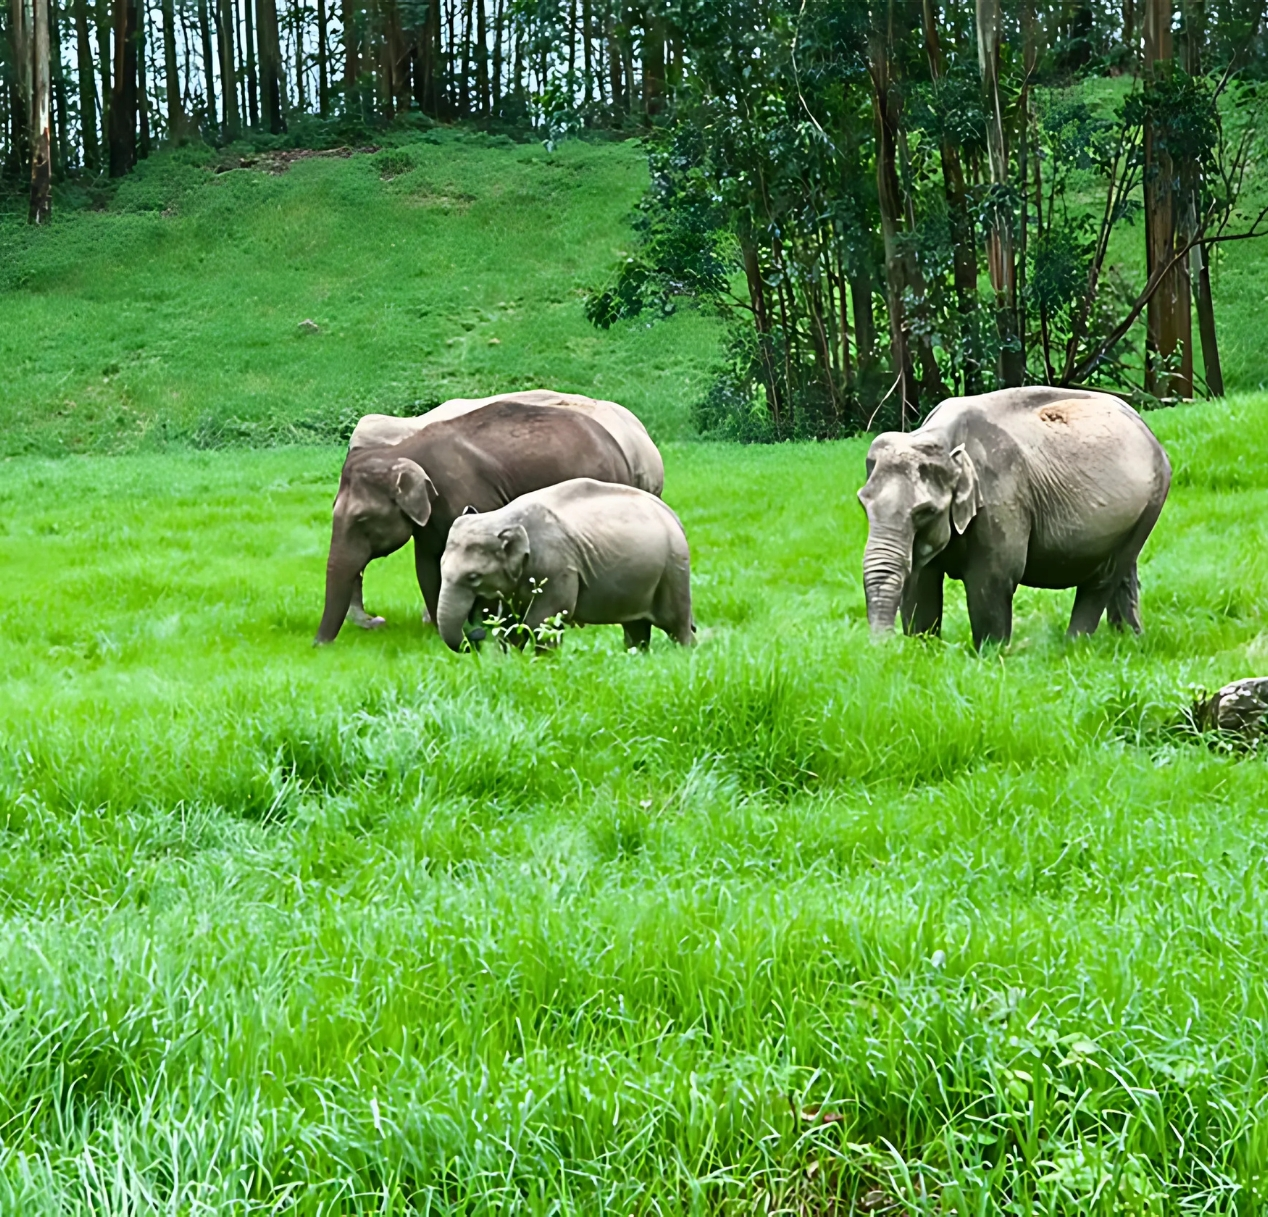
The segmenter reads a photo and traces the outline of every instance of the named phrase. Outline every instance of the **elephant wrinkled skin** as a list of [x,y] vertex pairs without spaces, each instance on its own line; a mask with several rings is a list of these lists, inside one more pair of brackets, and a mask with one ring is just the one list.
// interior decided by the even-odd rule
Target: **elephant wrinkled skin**
[[1092,633],[1107,610],[1111,624],[1141,631],[1137,558],[1165,503],[1172,473],[1164,450],[1136,412],[1112,395],[1064,388],[1026,387],[943,401],[915,432],[878,435],[867,454],[867,484],[858,492],[870,522],[863,567],[868,617],[874,630],[890,630],[900,609],[906,633],[940,632],[944,575],[964,582],[974,643],[1009,640],[1015,587],[1077,588],[1069,634]]
[[622,449],[605,428],[581,413],[514,402],[497,401],[480,409],[429,425],[396,445],[357,448],[347,454],[334,507],[324,611],[315,642],[330,643],[338,634],[366,564],[414,540],[416,573],[428,613],[435,619],[440,583],[440,560],[451,525],[466,510],[493,511],[523,494],[579,476],[629,486],[634,478]]
[[[659,451],[641,422],[629,409],[614,402],[544,389],[536,389],[477,399],[452,399],[419,416],[402,417],[380,414],[365,415],[360,419],[349,440],[349,451],[365,447],[395,445],[430,425],[458,417],[498,402],[509,402],[576,411],[593,419],[609,432],[621,448],[629,464],[636,487],[660,496],[664,482],[664,465]],[[372,629],[384,624],[384,618],[368,614],[364,609],[362,579],[358,575],[346,619],[363,628]],[[430,620],[425,608],[423,621]]]
[[500,601],[512,608],[531,631],[557,614],[576,624],[622,624],[627,647],[647,647],[653,625],[686,646],[693,642],[688,545],[679,517],[657,497],[640,490],[579,477],[523,496],[497,511],[463,516],[454,522],[442,560],[438,626],[445,643],[457,651],[463,643],[463,627],[476,601]]

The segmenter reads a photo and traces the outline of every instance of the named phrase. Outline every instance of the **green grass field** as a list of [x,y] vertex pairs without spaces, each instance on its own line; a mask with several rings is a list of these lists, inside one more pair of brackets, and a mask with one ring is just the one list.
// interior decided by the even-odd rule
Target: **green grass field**
[[[40,237],[4,227],[9,267],[62,260],[62,278],[8,285],[0,300],[11,376],[1,385],[8,457],[0,468],[0,1212],[18,1214],[929,1214],[1260,1214],[1268,1204],[1268,778],[1262,758],[1220,752],[1171,729],[1195,687],[1264,672],[1268,657],[1268,400],[1252,396],[1150,415],[1177,470],[1173,494],[1142,561],[1144,636],[1063,640],[1072,593],[1021,592],[1012,646],[976,656],[956,584],[943,642],[868,636],[861,583],[863,441],[748,449],[682,441],[681,399],[710,360],[714,332],[702,318],[593,336],[574,303],[548,308],[547,238],[481,251],[471,209],[450,215],[482,293],[521,277],[525,304],[501,345],[409,347],[407,319],[388,310],[400,272],[375,260],[391,228],[320,239],[283,299],[251,286],[272,205],[226,207],[222,229],[198,228],[231,191],[275,192],[285,226],[308,190],[392,191],[355,162],[308,161],[279,179],[230,174],[179,196],[176,214],[80,216]],[[616,627],[569,631],[558,654],[454,656],[422,625],[407,552],[371,567],[366,599],[391,625],[313,650],[339,446],[219,447],[233,418],[243,445],[323,428],[346,407],[546,378],[580,390],[600,388],[643,408],[666,443],[667,494],[691,537],[699,646],[625,655]],[[627,149],[565,151],[604,174],[578,204],[614,248],[638,179]],[[528,149],[458,149],[460,171],[537,174]],[[89,374],[129,333],[155,346],[102,381]],[[65,392],[95,415],[46,416],[52,388],[82,350]],[[611,254],[560,244],[578,282]],[[139,303],[126,325],[108,320],[170,273],[169,299]],[[205,286],[177,272],[203,242]],[[113,265],[107,245],[136,224],[137,243]],[[17,316],[44,338],[24,348],[9,322]],[[304,339],[294,332],[295,313],[330,329]],[[71,447],[134,452],[48,458]],[[329,283],[328,313],[311,304],[317,281]],[[318,205],[293,230],[324,224]]]

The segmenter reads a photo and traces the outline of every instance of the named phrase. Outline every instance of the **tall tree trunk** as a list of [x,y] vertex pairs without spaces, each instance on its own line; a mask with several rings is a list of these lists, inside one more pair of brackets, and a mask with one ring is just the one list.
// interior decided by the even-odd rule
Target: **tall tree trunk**
[[887,309],[889,316],[892,360],[901,429],[919,417],[919,392],[911,356],[905,298],[907,287],[903,252],[899,248],[899,234],[903,205],[897,170],[897,143],[888,41],[884,32],[873,30],[869,38],[869,53],[877,143],[876,164],[878,201],[885,255]]
[[54,175],[64,173],[70,161],[70,152],[68,128],[68,104],[65,69],[62,56],[61,31],[61,20],[57,0],[49,0],[50,38],[50,56],[54,125],[56,133],[56,154],[53,158],[52,167]]
[[260,125],[260,116],[256,44],[257,40],[254,27],[253,8],[252,0],[243,0],[243,18],[245,45],[245,57],[247,92],[247,112],[249,124],[253,129]]
[[503,37],[505,16],[504,11],[504,0],[495,0],[491,94],[491,112],[494,117],[500,116],[502,100],[502,80],[504,68]]
[[872,278],[865,268],[849,274],[850,307],[853,315],[855,342],[860,374],[864,374],[875,363],[875,328]]
[[11,116],[10,164],[15,179],[29,168],[34,150],[30,147],[30,136],[33,125],[32,102],[33,31],[24,0],[9,0],[8,27],[12,69],[10,98]]
[[1223,396],[1225,391],[1218,345],[1210,281],[1208,248],[1205,243],[1199,243],[1192,249],[1192,263],[1195,280],[1195,293],[1206,383],[1209,393],[1216,397]]
[[643,95],[645,115],[649,121],[661,113],[664,103],[665,81],[665,38],[663,21],[658,17],[650,15],[645,19],[643,49]]
[[[1194,305],[1196,306],[1205,378],[1208,391],[1212,396],[1223,396],[1224,390],[1221,361],[1218,346],[1209,271],[1209,251],[1204,242],[1193,246],[1190,256],[1190,276]],[[1187,0],[1184,4],[1184,66],[1189,75],[1196,77],[1202,75],[1202,59],[1206,35],[1206,17],[1204,0]],[[1199,165],[1186,165],[1186,240],[1194,235],[1201,210],[1201,178]]]
[[163,28],[164,67],[165,75],[167,138],[175,142],[183,141],[185,133],[185,121],[182,106],[177,57],[174,0],[161,0],[161,9]]
[[[981,359],[976,338],[975,316],[977,304],[977,257],[973,223],[968,211],[967,195],[959,147],[951,136],[944,131],[939,148],[953,257],[953,277],[961,329],[961,341],[964,352],[964,392],[971,395],[982,389]],[[926,51],[932,79],[936,89],[943,85],[944,69],[936,5],[936,0],[923,0],[922,9]]]
[[577,0],[569,0],[568,19],[568,85],[570,100],[574,86],[576,62],[577,40]]
[[1034,123],[1031,100],[1033,83],[1036,77],[1039,58],[1038,25],[1034,8],[1035,0],[1021,0],[1021,28],[1023,43],[1023,77],[1017,107],[1018,142],[1017,165],[1017,195],[1020,207],[1019,224],[1019,248],[1016,260],[1017,289],[1016,300],[1017,329],[1022,351],[1022,374],[1024,380],[1029,328],[1027,304],[1027,269],[1030,222],[1030,196],[1028,190],[1032,127]]
[[301,113],[307,110],[305,58],[304,52],[305,38],[303,11],[298,0],[292,0],[291,10],[295,61],[295,95],[297,107]]
[[623,116],[624,104],[622,73],[622,58],[616,35],[614,19],[610,14],[607,20],[607,35],[612,114],[615,123],[619,125]]
[[216,25],[217,29],[223,118],[222,126],[225,138],[229,140],[236,139],[240,131],[234,40],[233,35],[233,15],[232,0],[217,0]]
[[1138,0],[1121,0],[1123,42],[1127,56],[1127,70],[1134,72],[1139,55],[1138,4]]
[[31,75],[31,179],[28,220],[33,224],[47,223],[51,212],[51,167],[52,145],[51,114],[52,103],[50,45],[50,0],[32,0]]
[[96,0],[95,9],[95,18],[98,41],[98,61],[101,83],[99,118],[101,138],[100,144],[107,149],[108,160],[108,116],[112,93],[112,68],[113,58],[111,38],[113,21],[113,15],[109,0]]
[[457,0],[446,0],[445,23],[447,35],[447,48],[443,59],[445,74],[444,86],[446,115],[451,118],[458,114],[457,74],[458,55],[455,28],[457,5]]
[[74,0],[74,15],[76,27],[78,79],[80,99],[81,139],[83,151],[83,165],[86,170],[96,172],[100,166],[100,157],[97,126],[96,82],[89,28],[88,0]]
[[274,0],[257,0],[257,35],[259,47],[261,103],[261,119],[271,133],[280,134],[286,130],[283,111],[281,56],[276,4]]
[[[1193,387],[1190,294],[1187,260],[1181,259],[1165,272],[1147,307],[1146,390],[1158,398],[1192,398]],[[1177,168],[1152,115],[1147,115],[1144,136],[1144,179],[1147,270],[1150,276],[1160,273],[1174,258],[1185,202],[1178,187]],[[1171,24],[1173,9],[1172,0],[1146,0],[1144,27],[1144,69],[1149,79],[1161,79],[1169,69],[1173,54]]]
[[318,35],[317,54],[318,78],[318,108],[320,116],[327,117],[329,108],[328,45],[328,22],[326,0],[317,0],[317,31]]
[[140,159],[148,158],[150,151],[150,138],[149,101],[147,83],[147,45],[146,32],[147,14],[144,0],[138,0],[136,45],[137,83],[137,99],[139,134],[138,155]]
[[1005,386],[1020,386],[1024,380],[1025,358],[1017,308],[1017,274],[1012,215],[1007,200],[1010,181],[1008,149],[1004,123],[1004,106],[999,83],[1000,40],[1002,16],[1000,0],[976,0],[978,49],[984,99],[987,135],[987,147],[993,199],[988,215],[988,259],[991,281],[995,296],[997,328],[1000,345],[999,377]]
[[512,91],[518,101],[524,97],[525,66],[524,53],[524,39],[521,31],[517,30],[515,36],[515,45],[513,67],[513,78]]
[[376,54],[375,41],[378,33],[377,22],[378,13],[374,0],[367,0],[362,31],[361,56],[362,71],[361,110],[363,121],[368,124],[374,122],[375,112],[375,67],[379,62],[379,58]]
[[355,112],[358,79],[359,75],[356,24],[354,0],[342,0],[342,21],[344,45],[344,108],[346,116]]
[[625,113],[629,118],[634,116],[640,84],[636,77],[634,63],[633,35],[627,23],[625,33],[619,44],[621,59],[621,70],[624,87]]
[[474,0],[465,0],[462,15],[461,31],[462,63],[459,85],[459,112],[461,117],[468,117],[471,111],[471,97],[470,93],[472,41],[472,12]]
[[193,94],[195,77],[194,58],[191,42],[190,23],[186,20],[182,20],[180,24],[183,55],[184,81],[182,93],[182,106],[187,123],[195,108],[195,100]]
[[607,41],[600,20],[596,17],[592,17],[594,25],[595,60],[594,77],[594,94],[600,113],[610,113],[607,89],[608,72],[607,53]]
[[593,57],[592,52],[593,28],[592,0],[582,0],[582,35],[583,57],[583,103],[587,115],[586,120],[589,125],[589,112],[593,97]]
[[764,386],[768,395],[773,422],[778,426],[782,417],[783,407],[780,377],[775,366],[773,345],[771,337],[772,325],[765,283],[761,268],[758,250],[750,235],[741,235],[740,242],[747,284],[758,338]]
[[437,71],[441,60],[441,13],[439,0],[429,0],[418,66],[419,73],[416,77],[416,94],[421,110],[435,119],[440,116],[440,103],[438,91]]
[[475,0],[477,19],[476,39],[477,43],[476,58],[477,89],[480,115],[487,118],[490,112],[490,94],[486,0]]
[[136,0],[115,0],[114,43],[115,56],[114,81],[109,114],[109,145],[110,177],[124,176],[134,167],[136,159],[137,81],[138,77],[137,46],[138,13]]
[[211,25],[208,12],[208,0],[198,0],[198,14],[202,47],[205,113],[205,125],[209,131],[214,132],[217,127],[217,109],[216,90],[214,78],[214,55],[211,34]]

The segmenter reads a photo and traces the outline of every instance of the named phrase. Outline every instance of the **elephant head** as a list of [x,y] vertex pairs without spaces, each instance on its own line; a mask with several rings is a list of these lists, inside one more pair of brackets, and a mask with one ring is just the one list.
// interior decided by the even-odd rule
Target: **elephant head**
[[867,482],[858,494],[869,520],[869,533],[864,555],[864,582],[869,623],[874,631],[890,630],[914,575],[949,544],[953,534],[965,532],[981,504],[977,470],[963,444],[953,448],[940,436],[915,433],[884,433],[874,440],[867,457]]
[[474,513],[457,518],[452,526],[441,562],[441,586],[438,605],[437,627],[445,643],[455,651],[462,648],[464,624],[477,601],[514,603],[530,554],[528,533],[522,525],[514,524],[497,527]]
[[325,606],[315,642],[322,645],[335,639],[345,618],[357,578],[370,560],[395,552],[411,538],[414,528],[428,524],[436,496],[435,487],[419,463],[380,448],[359,450],[348,454],[333,511],[332,535],[327,568]]

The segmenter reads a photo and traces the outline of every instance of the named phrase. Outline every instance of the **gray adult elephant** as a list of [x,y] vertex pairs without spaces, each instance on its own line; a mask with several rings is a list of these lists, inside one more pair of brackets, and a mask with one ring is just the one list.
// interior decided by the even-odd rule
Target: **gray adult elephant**
[[878,435],[867,454],[867,484],[858,492],[870,522],[863,564],[868,620],[875,631],[892,629],[900,608],[906,633],[940,632],[945,575],[964,582],[974,643],[1010,639],[1013,597],[1017,585],[1077,589],[1068,633],[1093,633],[1106,610],[1113,625],[1141,631],[1137,558],[1161,512],[1172,476],[1164,450],[1136,412],[1112,395],[1063,388],[1029,387],[945,400],[915,432]]
[[[663,492],[664,468],[662,457],[643,424],[629,409],[614,402],[544,389],[536,389],[477,399],[452,399],[419,416],[400,417],[381,414],[368,414],[360,419],[349,440],[349,451],[364,447],[394,445],[430,425],[458,417],[499,401],[504,401],[570,410],[586,415],[604,427],[619,444],[629,464],[636,487],[659,496]],[[363,580],[359,576],[348,609],[348,620],[362,628],[373,629],[384,624],[384,618],[366,613],[363,600]],[[429,620],[425,609],[424,621]]]
[[607,430],[581,413],[508,401],[496,401],[488,406],[427,426],[396,445],[356,448],[346,457],[334,506],[324,611],[315,642],[328,643],[337,636],[366,565],[414,540],[416,573],[427,610],[434,621],[440,585],[440,560],[452,522],[470,507],[482,512],[496,510],[523,494],[579,476],[631,486],[634,478],[623,451]]

